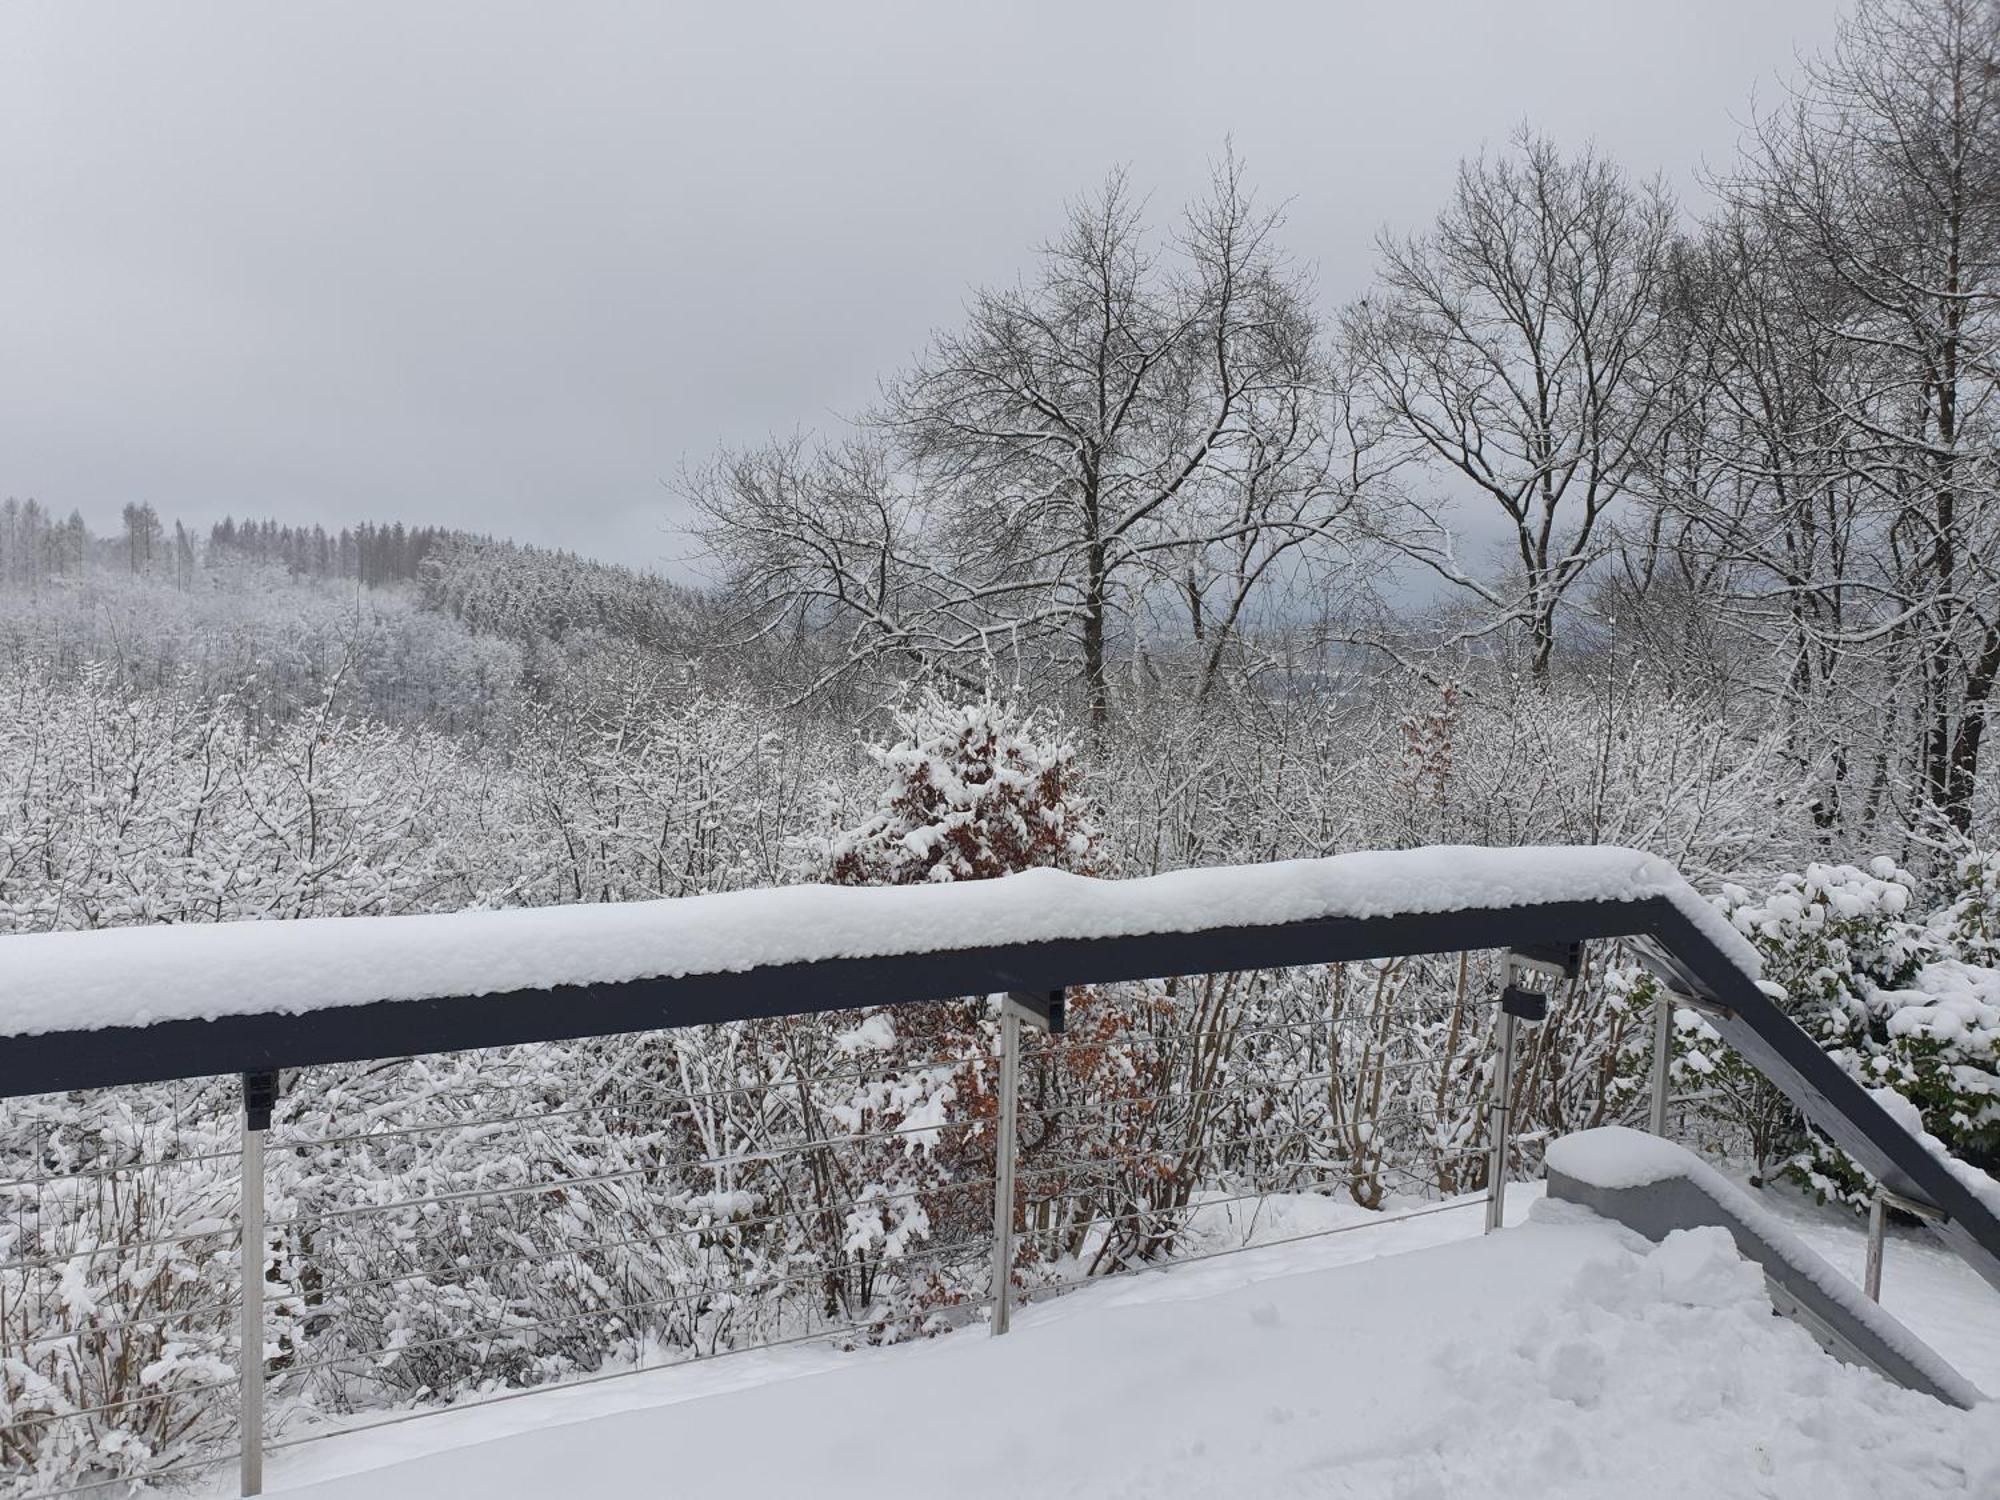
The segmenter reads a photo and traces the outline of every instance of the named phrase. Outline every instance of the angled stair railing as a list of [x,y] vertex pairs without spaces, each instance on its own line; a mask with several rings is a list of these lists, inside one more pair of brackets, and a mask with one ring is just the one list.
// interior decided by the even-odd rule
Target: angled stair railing
[[2000,1214],[1943,1160],[1892,1115],[1764,993],[1753,970],[1733,959],[1675,904],[1663,902],[1648,933],[1636,934],[1643,958],[1682,1003],[1692,1003],[1732,1047],[1780,1089],[1799,1111],[1889,1192],[1904,1201],[1942,1241],[2000,1291]]

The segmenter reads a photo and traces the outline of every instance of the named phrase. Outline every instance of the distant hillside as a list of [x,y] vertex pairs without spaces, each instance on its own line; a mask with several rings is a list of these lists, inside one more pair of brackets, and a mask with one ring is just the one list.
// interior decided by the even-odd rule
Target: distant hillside
[[689,654],[696,649],[706,605],[703,595],[649,573],[581,558],[572,553],[459,534],[433,545],[417,575],[425,605],[450,615],[472,630],[523,642],[562,642],[586,632],[658,651]]
[[425,563],[436,550],[455,541],[481,543],[491,539],[436,527],[365,523],[331,534],[320,525],[295,527],[268,519],[236,521],[232,516],[211,528],[209,547],[211,558],[224,554],[279,564],[295,575],[317,578],[355,579],[372,586],[417,581]]
[[551,693],[572,704],[599,690],[620,704],[683,683],[703,644],[704,597],[649,573],[440,527],[377,521],[338,528],[232,517],[212,527],[205,542],[144,504],[126,507],[119,533],[98,538],[76,514],[62,520],[34,501],[0,503],[0,671],[21,670],[69,682],[104,674],[129,688],[227,698],[261,723],[281,723],[299,712],[328,705],[394,723],[486,736],[523,703]]

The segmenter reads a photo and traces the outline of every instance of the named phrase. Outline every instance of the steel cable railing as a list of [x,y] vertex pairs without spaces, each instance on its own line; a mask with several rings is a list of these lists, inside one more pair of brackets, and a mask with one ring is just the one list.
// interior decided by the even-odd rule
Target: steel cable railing
[[1134,1263],[1093,1275],[1030,1284],[1015,1294],[1025,1302],[1114,1279],[1170,1270],[1174,1268],[1241,1254],[1248,1250],[1266,1250],[1399,1223],[1471,1207],[1484,1207],[1488,1195],[1478,1193],[1416,1209],[1398,1211],[1367,1222],[1357,1222],[1262,1240],[1253,1245],[1228,1247],[1151,1262]]
[[[282,1372],[288,1378],[363,1360],[378,1360],[450,1345],[492,1343],[582,1321],[620,1319],[626,1314],[671,1306],[688,1305],[721,1296],[738,1295],[733,1288],[710,1286],[696,1291],[670,1294],[626,1303],[615,1303],[548,1318],[459,1329],[435,1338],[333,1355],[315,1361],[285,1366]],[[982,1237],[900,1254],[890,1266],[896,1270],[961,1254],[983,1255],[988,1242]],[[838,1277],[846,1267],[832,1265],[757,1281],[753,1289],[761,1293],[776,1287],[824,1282],[829,1276]]]
[[[410,1120],[389,1092],[365,1129],[341,1128],[353,1081],[324,1084],[230,1151],[176,1135],[166,1155],[22,1175],[0,1188],[15,1227],[0,1243],[0,1358],[68,1377],[71,1399],[0,1384],[0,1481],[47,1452],[69,1463],[108,1431],[174,1429],[132,1477],[168,1479],[239,1459],[253,1485],[261,1455],[455,1408],[672,1364],[818,1340],[878,1341],[959,1326],[1099,1280],[1458,1209],[1491,1147],[1478,1141],[1493,1050],[1484,1030],[1445,1051],[1414,1027],[1350,1033],[1334,1017],[1246,1021],[1199,1034],[1172,1029],[1000,1043],[980,1032],[955,1051],[800,1049],[763,1077],[676,1084],[545,1047],[513,1050],[522,1076],[419,1089],[411,1109],[463,1106],[461,1118]],[[1274,1234],[1231,1210],[1275,1195],[1340,1196],[1388,1210],[1299,1234]],[[191,1356],[163,1389],[134,1390],[76,1372],[152,1356],[171,1343]],[[255,1136],[258,1255],[244,1255],[239,1221],[213,1213]],[[150,1178],[175,1231],[158,1233],[125,1201],[87,1208],[88,1182],[114,1190]],[[81,1276],[110,1284],[88,1307],[63,1300]],[[1001,1083],[1026,1071],[1011,1114],[995,1105]],[[70,1494],[125,1482],[76,1472]],[[275,1424],[267,1436],[258,1413],[268,1392]]]
[[[561,1383],[564,1390],[587,1386],[683,1364],[800,1345],[868,1330],[864,1324],[821,1327],[810,1332],[730,1349],[723,1349],[662,1365],[640,1365],[576,1377]],[[323,1431],[270,1441],[265,1445],[268,1452],[280,1452],[331,1439],[379,1430],[436,1415],[436,1409],[417,1409],[366,1422],[332,1426]],[[532,1386],[483,1395],[475,1399],[456,1401],[448,1410],[460,1412],[499,1404],[546,1392],[548,1386]]]
[[[146,1471],[142,1478],[148,1488],[156,1487],[161,1481],[190,1478],[199,1474],[211,1474],[240,1458],[240,1449],[203,1455],[196,1459]],[[111,1492],[129,1494],[135,1486],[135,1478],[119,1475],[81,1481],[56,1489],[36,1490],[37,1500],[60,1500],[64,1497]]]

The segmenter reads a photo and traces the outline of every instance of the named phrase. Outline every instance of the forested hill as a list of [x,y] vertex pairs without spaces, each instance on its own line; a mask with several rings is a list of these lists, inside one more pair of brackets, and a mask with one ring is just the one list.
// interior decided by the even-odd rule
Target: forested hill
[[454,541],[484,542],[491,539],[437,527],[365,523],[330,533],[322,526],[292,526],[269,519],[238,521],[231,516],[211,528],[208,554],[213,558],[229,555],[279,564],[295,575],[356,580],[372,585],[416,581],[434,551]]
[[701,602],[699,594],[646,572],[480,534],[434,527],[365,523],[330,534],[322,526],[294,527],[270,520],[237,522],[231,517],[211,529],[209,557],[240,556],[280,564],[297,577],[352,580],[376,587],[403,581],[418,584],[423,605],[448,614],[478,633],[500,635],[522,643],[564,640],[581,630],[652,648],[681,652],[691,649],[690,628]]
[[583,558],[571,553],[455,533],[429,551],[417,575],[425,605],[451,615],[476,632],[499,635],[524,643],[540,639],[561,642],[580,632],[589,632],[654,650],[692,655],[705,602],[700,594],[651,574]]
[[703,597],[649,573],[447,528],[389,521],[328,528],[231,517],[205,537],[139,503],[125,507],[119,532],[96,536],[76,513],[61,520],[39,503],[0,503],[0,670],[26,671],[69,683],[94,674],[133,690],[229,704],[258,721],[276,725],[303,711],[350,713],[405,726],[485,737],[504,730],[517,706],[552,694],[571,699],[585,681],[617,699],[687,681],[702,648]]

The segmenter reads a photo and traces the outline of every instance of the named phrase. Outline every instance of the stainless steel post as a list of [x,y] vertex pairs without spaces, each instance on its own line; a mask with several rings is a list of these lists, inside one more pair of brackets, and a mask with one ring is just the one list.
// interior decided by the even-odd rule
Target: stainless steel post
[[1003,1002],[1000,1015],[1001,1035],[1000,1085],[995,1138],[995,1194],[993,1232],[992,1311],[988,1330],[994,1337],[1009,1331],[1015,1197],[1015,1158],[1020,1056],[1021,1018],[1012,1004]]
[[1490,1233],[1502,1227],[1504,1220],[1504,1201],[1511,1150],[1511,1088],[1518,1017],[1504,1010],[1499,1016],[1500,1048],[1489,1113],[1489,1134],[1491,1145],[1486,1232]]
[[263,1153],[265,1130],[246,1125],[242,1133],[241,1182],[241,1319],[240,1350],[241,1412],[240,1492],[244,1497],[261,1495],[264,1401],[263,1299],[265,1278],[265,1247]]
[[1656,1006],[1652,1061],[1650,1129],[1656,1136],[1667,1136],[1667,1112],[1670,1087],[1670,1068],[1674,1007],[1672,998],[1663,988]]
[[1886,1201],[1884,1193],[1878,1188],[1871,1201],[1867,1235],[1864,1280],[1864,1291],[1871,1301],[1880,1302],[1881,1279],[1886,1227]]

